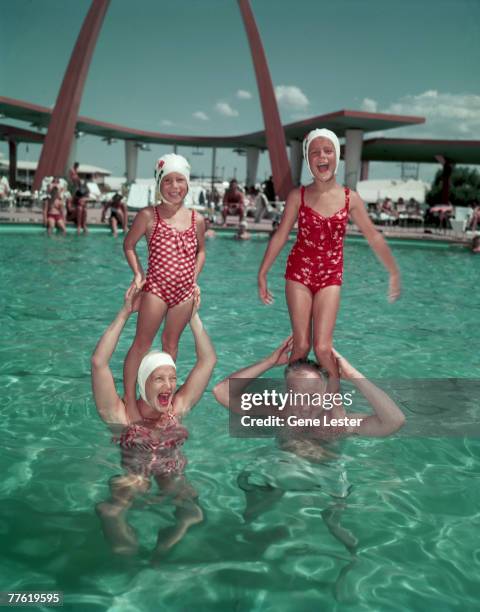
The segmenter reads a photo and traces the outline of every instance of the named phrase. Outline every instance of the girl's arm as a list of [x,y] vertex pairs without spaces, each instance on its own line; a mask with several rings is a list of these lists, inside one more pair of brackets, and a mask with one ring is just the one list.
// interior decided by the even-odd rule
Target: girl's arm
[[207,333],[204,328],[198,313],[199,300],[198,295],[195,300],[195,304],[190,322],[191,329],[194,337],[197,361],[189,374],[185,382],[175,395],[175,410],[182,415],[186,413],[199,401],[207,386],[216,363],[216,354],[212,343]]
[[[229,375],[214,387],[213,392],[215,398],[219,403],[227,408],[234,408],[241,405],[239,401],[241,393],[248,385],[250,380],[257,378],[267,371],[274,367],[288,364],[288,356],[293,344],[293,336],[290,336],[272,353],[258,362],[237,371]],[[235,383],[235,389],[236,397],[232,398],[229,387],[229,379],[245,379],[245,383]],[[232,402],[233,406],[230,405],[230,398],[236,400]],[[239,409],[238,412],[243,412]]]
[[195,282],[197,282],[197,279],[204,266],[206,256],[205,245],[205,223],[204,219],[202,215],[197,215],[196,231],[198,244],[195,267]]
[[405,417],[403,413],[393,400],[383,391],[367,379],[336,351],[332,350],[338,361],[339,368],[342,378],[350,380],[370,404],[374,411],[374,415],[366,416],[360,413],[348,413],[348,418],[356,418],[362,420],[359,427],[352,427],[350,431],[359,435],[380,437],[389,435],[400,429],[405,424]]
[[137,289],[141,289],[145,281],[145,275],[141,263],[135,250],[136,243],[146,234],[151,215],[151,211],[147,208],[141,210],[136,216],[133,223],[124,240],[124,244],[123,246],[126,259],[134,274],[134,282]]
[[276,232],[270,240],[262,261],[258,274],[258,285],[260,298],[264,304],[271,304],[273,301],[273,295],[268,291],[266,278],[268,273],[276,258],[288,240],[290,232],[296,221],[300,204],[300,189],[296,188],[288,195],[280,224]]
[[131,314],[138,309],[141,294],[138,289],[130,287],[125,295],[125,302],[114,320],[103,334],[95,349],[91,359],[92,385],[94,398],[100,417],[107,423],[117,423],[126,424],[125,407],[117,392],[109,363],[126,322]]
[[369,217],[363,202],[356,192],[351,192],[351,203],[350,212],[352,220],[360,230],[379,259],[390,274],[389,301],[395,301],[400,295],[400,273],[391,251],[382,235],[377,230]]

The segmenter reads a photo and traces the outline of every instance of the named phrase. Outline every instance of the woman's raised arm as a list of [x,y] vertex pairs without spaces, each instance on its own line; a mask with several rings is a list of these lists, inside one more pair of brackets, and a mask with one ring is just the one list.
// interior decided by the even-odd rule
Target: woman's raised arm
[[125,324],[132,313],[138,310],[141,293],[135,287],[131,287],[126,291],[124,304],[113,321],[99,340],[91,359],[92,386],[95,403],[100,416],[106,423],[117,423],[126,424],[126,417],[124,405],[118,394],[109,364]]

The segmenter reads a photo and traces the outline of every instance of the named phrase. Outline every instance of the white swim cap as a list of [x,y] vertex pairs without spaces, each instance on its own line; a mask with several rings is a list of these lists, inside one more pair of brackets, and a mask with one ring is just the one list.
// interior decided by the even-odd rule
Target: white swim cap
[[182,156],[174,153],[170,153],[165,155],[158,159],[155,168],[155,179],[158,190],[160,189],[161,183],[164,177],[173,172],[176,172],[182,175],[186,178],[188,190],[190,187],[190,165],[186,159]]
[[143,400],[147,402],[145,391],[145,385],[148,378],[153,371],[159,367],[164,366],[171,366],[176,369],[175,363],[169,354],[158,350],[153,350],[146,354],[141,361],[138,372],[137,378],[140,394]]
[[241,228],[248,229],[248,223],[246,221],[242,221],[239,223],[239,227]]
[[324,129],[315,129],[309,132],[305,138],[303,142],[303,152],[304,158],[306,162],[307,167],[312,177],[314,176],[311,170],[308,158],[308,153],[311,142],[315,139],[321,137],[325,138],[331,141],[334,147],[336,155],[336,163],[334,175],[335,173],[336,175],[340,159],[340,144],[338,139],[336,135],[333,131],[323,128]]

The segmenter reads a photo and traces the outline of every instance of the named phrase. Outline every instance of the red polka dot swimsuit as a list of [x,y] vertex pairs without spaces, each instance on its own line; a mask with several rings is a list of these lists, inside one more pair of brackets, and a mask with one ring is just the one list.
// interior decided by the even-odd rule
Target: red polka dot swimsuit
[[190,227],[180,232],[161,218],[157,205],[154,209],[155,215],[155,224],[148,245],[149,255],[146,281],[143,290],[159,297],[171,308],[191,298],[194,292],[195,276],[195,267],[198,243],[196,231],[196,213],[192,210],[192,221]]
[[305,187],[301,186],[301,204],[298,216],[298,230],[297,239],[288,257],[285,278],[303,284],[314,294],[319,290],[332,285],[341,285],[343,274],[343,244],[349,212],[350,189],[345,188],[345,206],[329,217],[325,217],[310,207],[306,205],[304,199]]

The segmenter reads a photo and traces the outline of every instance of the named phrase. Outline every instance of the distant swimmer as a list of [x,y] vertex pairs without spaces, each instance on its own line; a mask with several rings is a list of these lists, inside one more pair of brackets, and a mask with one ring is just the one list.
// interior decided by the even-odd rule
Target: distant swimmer
[[291,361],[307,357],[312,347],[317,360],[329,372],[329,384],[335,385],[338,378],[337,364],[332,351],[333,334],[340,302],[340,291],[343,280],[343,246],[349,215],[362,232],[390,275],[389,296],[391,302],[400,296],[400,274],[392,254],[384,239],[370,220],[363,202],[357,193],[336,183],[336,174],[340,158],[340,146],[337,136],[329,130],[319,129],[310,132],[306,137],[303,144],[304,157],[313,180],[307,187],[295,188],[288,196],[280,225],[270,240],[258,273],[258,288],[261,301],[265,304],[271,304],[274,299],[267,286],[267,274],[288,239],[294,224],[298,219],[298,232],[297,239],[288,257],[286,271],[286,296],[293,332],[293,346]]
[[205,238],[209,239],[211,238],[215,238],[216,236],[216,231],[212,228],[211,227],[211,222],[210,220],[207,216],[204,220],[205,224]]
[[251,235],[248,231],[248,225],[246,221],[241,221],[239,224],[237,232],[233,237],[237,240],[249,240],[251,239]]
[[107,219],[108,214],[108,221],[112,231],[112,235],[117,238],[118,234],[118,228],[121,227],[123,231],[127,231],[128,214],[126,205],[123,201],[122,195],[117,193],[113,197],[112,199],[104,204],[101,217],[101,222],[104,223]]
[[126,515],[136,496],[149,490],[153,476],[163,497],[170,497],[175,507],[175,525],[162,530],[159,534],[154,556],[159,557],[179,541],[190,527],[202,520],[202,512],[196,501],[197,494],[184,475],[186,459],[181,449],[189,434],[180,422],[201,398],[210,379],[216,360],[214,348],[198,314],[199,300],[197,295],[191,314],[190,326],[195,342],[196,362],[181,387],[177,389],[177,368],[171,356],[161,351],[151,351],[143,357],[138,372],[139,400],[134,404],[128,405],[119,397],[109,363],[127,320],[140,307],[141,291],[132,285],[125,294],[125,303],[98,343],[91,360],[93,393],[99,416],[109,427],[114,435],[113,441],[120,446],[123,475],[113,477],[110,482],[110,499],[97,505],[97,513],[101,519],[104,533],[117,554],[133,554],[138,548],[136,533],[127,523]]
[[[134,274],[132,286],[143,290],[135,338],[125,360],[124,371],[125,401],[135,409],[135,382],[140,362],[145,354],[149,350],[162,323],[165,319],[162,335],[162,350],[169,353],[175,362],[177,355],[179,339],[191,316],[195,294],[199,292],[197,281],[205,261],[205,225],[203,217],[183,204],[189,188],[190,166],[184,157],[174,154],[166,154],[156,162],[155,175],[158,203],[143,209],[137,215],[124,241],[124,249],[127,260]],[[135,248],[137,243],[142,237],[146,237],[148,248],[148,268],[146,278]]]

